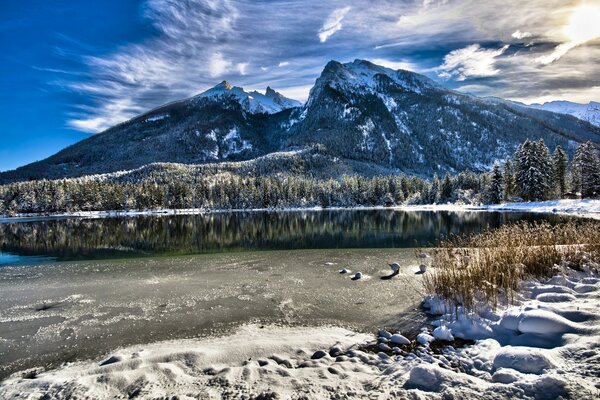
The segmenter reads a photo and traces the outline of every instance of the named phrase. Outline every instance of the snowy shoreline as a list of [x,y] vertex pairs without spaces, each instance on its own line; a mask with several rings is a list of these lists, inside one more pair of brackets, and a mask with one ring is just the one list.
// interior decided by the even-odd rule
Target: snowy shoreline
[[[408,346],[406,337],[381,331],[377,337],[334,327],[294,327],[245,325],[229,336],[205,339],[187,339],[132,346],[114,351],[101,359],[66,364],[58,369],[45,372],[30,370],[15,374],[0,383],[0,398],[36,398],[45,395],[51,398],[90,397],[98,399],[121,397],[152,398],[176,395],[180,398],[260,398],[264,399],[329,398],[334,394],[347,398],[363,398],[376,395],[380,398],[434,399],[449,398],[521,398],[526,399],[593,398],[600,393],[600,384],[596,381],[600,370],[600,278],[595,265],[583,273],[565,269],[564,273],[542,282],[531,280],[524,283],[523,291],[516,305],[494,311],[484,306],[475,314],[460,313],[458,317],[448,313],[440,300],[427,298],[423,304],[439,317],[433,323],[433,332],[425,328]],[[453,337],[476,340],[475,344],[457,348],[451,347]]]
[[359,210],[389,210],[412,211],[441,211],[464,212],[526,212],[548,214],[554,214],[594,219],[600,219],[600,200],[582,199],[578,200],[553,200],[538,202],[529,202],[507,203],[487,205],[439,204],[425,205],[408,205],[387,207],[383,206],[330,207],[266,208],[240,209],[164,209],[117,211],[85,211],[66,213],[31,213],[11,215],[0,215],[0,223],[47,219],[70,218],[85,218],[90,219],[116,217],[151,216],[194,215],[199,215],[221,213],[266,212],[283,212]]

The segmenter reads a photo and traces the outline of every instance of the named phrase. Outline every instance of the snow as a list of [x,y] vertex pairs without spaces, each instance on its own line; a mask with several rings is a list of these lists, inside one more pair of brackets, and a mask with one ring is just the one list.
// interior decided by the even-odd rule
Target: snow
[[[96,360],[68,363],[54,370],[43,372],[27,371],[13,375],[0,384],[0,398],[76,398],[85,397],[99,399],[131,397],[133,392],[138,398],[180,397],[216,399],[225,397],[254,398],[265,392],[272,398],[330,398],[333,392],[340,398],[411,398],[415,399],[470,398],[494,399],[513,398],[537,399],[572,398],[593,398],[598,392],[597,376],[600,370],[600,279],[594,269],[598,266],[590,265],[581,272],[564,269],[562,274],[542,281],[526,281],[516,304],[495,310],[482,306],[474,314],[460,309],[444,310],[444,300],[429,296],[424,303],[439,315],[433,324],[438,326],[431,336],[426,328],[417,336],[417,347],[406,352],[392,345],[407,345],[412,342],[404,335],[380,329],[377,342],[372,336],[334,327],[302,327],[245,325],[229,336],[201,339],[188,339],[133,346],[116,350]],[[568,300],[546,303],[536,298],[548,294],[569,295]],[[451,347],[453,336],[475,340],[474,344],[459,348]],[[441,340],[441,352],[433,352],[431,344]],[[365,346],[375,346],[375,352],[364,351]],[[585,288],[581,294],[572,288]]]
[[582,217],[600,219],[600,200],[588,199],[565,199],[561,200],[553,200],[537,202],[528,202],[506,203],[495,205],[489,205],[483,207],[490,211],[521,211],[539,213],[551,213],[578,216]]
[[389,339],[390,342],[394,344],[401,345],[410,345],[411,341],[407,338],[404,336],[400,334],[393,334]]
[[223,157],[226,158],[231,155],[238,154],[244,151],[248,150],[252,150],[252,145],[250,141],[241,138],[238,128],[232,128],[224,137],[224,145],[226,146],[226,150],[223,153]]
[[506,346],[495,355],[493,365],[494,369],[512,369],[522,373],[535,374],[541,374],[546,370],[555,367],[555,363],[546,355],[540,350],[527,347],[520,347]]
[[154,115],[150,117],[146,118],[144,122],[155,122],[169,117],[169,114],[161,114],[157,115]]
[[446,326],[442,325],[434,329],[433,333],[433,337],[438,340],[449,341],[453,341],[454,339],[450,329]]
[[228,82],[224,81],[195,97],[192,99],[207,98],[213,98],[219,100],[225,98],[230,98],[240,103],[244,110],[251,113],[264,113],[273,114],[289,108],[301,106],[301,103],[295,100],[289,99],[268,87],[264,95],[258,91],[246,92],[242,87],[231,86]]
[[[406,205],[387,207],[380,206],[366,207],[362,206],[354,207],[330,207],[326,210],[346,210],[350,209],[365,210],[379,210],[384,209],[408,211],[442,211],[465,212],[518,212],[551,213],[596,219],[600,219],[600,200],[583,199],[585,200],[554,200],[543,202],[508,203],[496,205],[441,204],[419,205]],[[238,212],[269,211],[274,209],[266,208],[255,208],[251,209],[157,209],[120,211],[115,210],[97,211],[83,211],[67,213],[47,214],[26,213],[9,216],[0,214],[0,222],[28,219],[37,219],[50,216],[55,217],[76,217],[97,218],[121,216],[150,215],[171,215],[202,214],[224,212]],[[289,208],[278,208],[277,210],[290,212],[312,210],[322,210],[322,207],[291,207]],[[267,158],[297,154],[301,151],[289,151],[271,154],[259,158]],[[125,174],[129,172],[118,172],[105,175],[116,176]],[[93,177],[100,177],[104,175],[97,175]]]
[[530,104],[528,107],[564,114],[571,115],[588,122],[596,126],[600,127],[600,103],[591,101],[587,104],[583,104],[566,101],[553,101],[540,104]]

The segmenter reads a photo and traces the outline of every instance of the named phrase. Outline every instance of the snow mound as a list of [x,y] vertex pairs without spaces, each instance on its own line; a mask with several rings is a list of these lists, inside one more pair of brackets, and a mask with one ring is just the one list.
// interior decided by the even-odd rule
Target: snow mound
[[412,388],[432,392],[441,392],[445,387],[460,386],[472,386],[482,388],[488,387],[488,383],[484,381],[465,374],[460,374],[448,369],[441,368],[435,365],[426,364],[416,366],[410,370],[409,378],[405,385],[406,388]]
[[552,312],[543,310],[530,310],[522,313],[519,319],[518,327],[518,331],[524,333],[530,333],[542,335],[559,334],[578,331],[579,329],[575,324],[567,319]]
[[401,345],[408,345],[412,342],[409,339],[404,336],[400,334],[393,334],[389,339],[391,343]]
[[541,350],[531,348],[507,346],[500,350],[494,359],[493,365],[494,369],[509,368],[524,373],[539,374],[543,373],[546,369],[554,368],[555,364],[549,357],[543,354]]
[[446,326],[440,326],[433,330],[433,337],[438,340],[448,341],[452,341],[455,339],[454,338],[450,329]]

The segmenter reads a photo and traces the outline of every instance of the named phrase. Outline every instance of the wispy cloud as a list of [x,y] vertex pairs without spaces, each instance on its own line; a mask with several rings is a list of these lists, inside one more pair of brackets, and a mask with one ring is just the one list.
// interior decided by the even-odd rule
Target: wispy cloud
[[[580,0],[506,0],[503,7],[477,0],[375,0],[369,3],[359,0],[273,0],[268,3],[239,0],[147,0],[143,5],[144,22],[151,27],[152,35],[109,52],[95,51],[69,39],[56,55],[70,62],[79,56],[84,65],[74,76],[61,66],[51,81],[78,94],[82,103],[71,107],[67,122],[71,127],[89,132],[97,132],[164,103],[197,94],[224,79],[249,88],[263,88],[269,85],[287,95],[304,100],[327,60],[351,61],[356,58],[365,58],[394,69],[407,69],[425,73],[434,78],[446,78],[445,84],[455,88],[461,86],[475,88],[480,95],[494,95],[523,99],[556,95],[570,99],[579,98],[584,88],[600,79],[600,47],[592,41],[570,40],[579,33],[565,31]],[[567,48],[566,42],[582,43]],[[567,50],[570,57],[560,57]]]
[[518,29],[514,32],[513,32],[511,36],[519,40],[531,37],[534,35],[531,33],[526,31],[522,32],[522,31]]
[[342,21],[346,15],[352,8],[348,6],[346,7],[337,9],[332,12],[328,17],[319,31],[318,35],[320,42],[324,43],[335,33],[341,29],[342,29]]
[[585,5],[585,4],[574,9],[570,17],[569,23],[564,27],[563,32],[565,36],[570,40],[557,46],[552,53],[537,58],[537,61],[543,64],[548,64],[558,60],[574,48],[590,41],[600,37],[600,5]]
[[462,82],[469,77],[487,77],[496,75],[500,72],[495,65],[497,57],[501,55],[510,47],[506,45],[498,49],[483,49],[479,44],[473,44],[469,46],[452,51],[445,56],[443,64],[438,67],[439,75],[444,78],[449,78],[453,77]]

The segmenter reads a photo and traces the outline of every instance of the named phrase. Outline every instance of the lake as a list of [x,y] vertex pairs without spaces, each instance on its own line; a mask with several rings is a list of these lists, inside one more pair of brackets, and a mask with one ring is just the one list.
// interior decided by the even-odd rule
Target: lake
[[283,211],[210,213],[199,215],[143,216],[89,219],[81,218],[50,218],[37,220],[0,223],[0,265],[9,265],[59,261],[90,260],[156,256],[183,255],[238,251],[355,248],[404,248],[427,245],[450,235],[478,232],[482,230],[521,220],[533,221],[544,220],[554,223],[565,221],[565,216],[509,212],[488,212],[408,211],[379,209],[375,210]]
[[[418,306],[423,295],[415,248],[452,234],[476,232],[517,220],[545,220],[556,223],[565,219],[554,215],[474,212],[410,212],[394,210],[331,210],[325,211],[216,213],[203,215],[153,216],[96,219],[56,218],[0,223],[0,352],[0,379],[13,372],[33,367],[52,368],[68,361],[103,357],[117,347],[173,339],[222,335],[246,323],[294,326],[334,325],[368,333],[381,327],[411,332],[427,319]],[[398,261],[403,268],[394,279],[382,280],[390,271],[387,263]],[[356,282],[338,271],[343,268],[363,272],[366,278]]]

